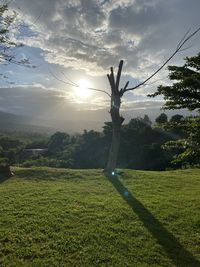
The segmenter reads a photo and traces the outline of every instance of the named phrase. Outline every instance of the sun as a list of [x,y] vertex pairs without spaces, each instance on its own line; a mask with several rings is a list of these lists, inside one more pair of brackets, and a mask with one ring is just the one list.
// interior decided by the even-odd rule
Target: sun
[[80,79],[77,83],[78,87],[75,88],[75,92],[76,96],[80,98],[81,99],[87,99],[91,97],[91,93],[92,93],[90,89],[87,88],[91,88],[92,85],[91,85],[90,81],[89,81],[85,79]]

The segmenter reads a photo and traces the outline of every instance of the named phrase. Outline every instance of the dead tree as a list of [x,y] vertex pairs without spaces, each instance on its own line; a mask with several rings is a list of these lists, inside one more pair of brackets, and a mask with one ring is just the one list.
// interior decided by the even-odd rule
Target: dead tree
[[107,74],[110,86],[111,92],[111,98],[110,111],[112,122],[112,137],[111,144],[106,167],[103,172],[109,177],[115,175],[115,171],[117,164],[118,153],[120,144],[120,136],[121,126],[124,120],[124,118],[120,114],[121,97],[128,91],[134,90],[147,84],[147,82],[153,78],[177,53],[179,53],[189,48],[184,47],[185,43],[190,39],[198,32],[200,31],[200,26],[197,30],[189,34],[188,30],[178,44],[175,50],[163,64],[151,75],[146,79],[137,85],[133,87],[128,88],[129,82],[128,80],[123,88],[119,88],[123,64],[123,60],[120,61],[118,68],[116,79],[114,74],[113,67],[110,68],[110,74]]
[[[107,165],[104,171],[105,171],[106,174],[112,174],[116,167],[119,148],[120,142],[120,136],[121,126],[124,120],[124,119],[120,114],[120,112],[121,98],[123,94],[123,90],[119,90],[119,84],[121,76],[121,73],[123,65],[123,60],[121,60],[119,64],[116,80],[114,76],[113,68],[111,66],[111,73],[107,75],[110,84],[111,90],[111,96],[110,111],[112,122],[112,137],[108,160]],[[130,82],[127,82],[124,88],[125,90]]]
[[[110,98],[110,111],[112,123],[112,137],[111,144],[107,164],[104,170],[105,175],[109,177],[115,175],[115,170],[117,165],[117,161],[120,143],[120,134],[121,128],[124,118],[120,114],[120,108],[122,96],[128,91],[131,91],[146,85],[148,81],[152,79],[158,72],[162,70],[165,65],[178,53],[189,48],[183,46],[195,35],[200,31],[200,27],[189,35],[190,30],[186,32],[182,39],[181,39],[173,53],[167,59],[153,74],[148,77],[143,81],[137,85],[133,87],[128,88],[129,82],[128,80],[124,87],[120,88],[120,81],[122,70],[123,64],[123,60],[120,61],[118,68],[117,74],[115,79],[113,67],[110,68],[110,74],[107,74],[108,79],[110,84],[111,94],[104,90],[93,88],[87,88],[90,90],[101,92],[107,94]],[[78,85],[65,76],[68,81],[63,81],[65,80],[59,78],[49,69],[50,74],[59,81],[72,86],[79,87]]]

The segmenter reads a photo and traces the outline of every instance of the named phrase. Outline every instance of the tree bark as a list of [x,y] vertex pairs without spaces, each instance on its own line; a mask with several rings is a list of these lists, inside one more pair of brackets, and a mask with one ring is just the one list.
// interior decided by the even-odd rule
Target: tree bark
[[121,126],[124,120],[124,118],[120,116],[119,109],[120,111],[120,105],[121,103],[120,96],[119,94],[115,94],[113,93],[111,97],[111,107],[110,111],[112,122],[112,138],[111,143],[107,165],[104,171],[105,171],[106,175],[109,176],[115,175],[115,170],[117,165],[117,161],[120,143],[120,136]]

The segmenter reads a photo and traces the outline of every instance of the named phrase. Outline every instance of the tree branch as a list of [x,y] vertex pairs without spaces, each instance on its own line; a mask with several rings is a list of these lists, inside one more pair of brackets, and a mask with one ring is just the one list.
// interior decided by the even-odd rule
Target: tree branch
[[122,69],[123,65],[123,60],[121,60],[118,67],[118,71],[116,81],[116,88],[117,92],[119,88],[119,85],[121,74]]
[[113,67],[110,68],[111,72],[110,77],[113,85],[115,85],[115,81],[114,74]]
[[188,35],[190,31],[189,29],[180,41],[177,46],[175,50],[167,60],[151,75],[146,79],[144,81],[133,87],[125,89],[123,92],[124,93],[128,91],[136,89],[142,86],[148,81],[154,77],[159,71],[163,69],[163,68],[176,54],[185,50],[185,48],[183,48],[184,44],[189,40],[196,34],[200,31],[200,26],[198,29],[193,32],[189,35]]
[[71,79],[70,80],[62,70],[61,72],[66,79],[72,84],[76,86],[77,86],[76,82],[75,84]]
[[129,82],[128,80],[127,82],[124,87],[124,89],[123,87],[120,91],[120,96],[123,96],[123,94],[128,86]]
[[[50,69],[49,67],[48,69],[50,74],[57,80],[58,80],[58,81],[71,86],[74,87],[80,87],[79,85],[73,82],[69,83],[71,82],[67,82],[57,77]],[[88,91],[89,90],[105,93],[106,94],[111,98],[111,95],[107,92],[104,90],[99,89],[90,87],[87,87]]]

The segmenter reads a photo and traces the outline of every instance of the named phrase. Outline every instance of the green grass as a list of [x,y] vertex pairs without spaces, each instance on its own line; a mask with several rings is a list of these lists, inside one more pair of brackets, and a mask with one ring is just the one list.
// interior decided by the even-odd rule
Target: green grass
[[39,266],[43,267],[60,266],[132,266],[200,266],[200,169],[159,172],[150,172],[127,170],[117,179],[109,181],[103,176],[100,170],[77,170],[42,168],[14,168],[15,176],[6,180],[0,180],[0,266],[12,267],[17,266],[24,267]]

